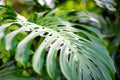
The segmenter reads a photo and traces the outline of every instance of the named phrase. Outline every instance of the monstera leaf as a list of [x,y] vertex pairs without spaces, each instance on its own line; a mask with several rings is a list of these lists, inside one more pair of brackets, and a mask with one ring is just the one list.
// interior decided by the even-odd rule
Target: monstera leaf
[[[72,11],[68,11],[61,13],[57,13],[55,12],[59,10],[57,9],[56,9],[50,12],[43,12],[36,14],[30,16],[32,17],[28,20],[26,20],[23,16],[19,15],[13,11],[13,13],[17,15],[15,15],[15,18],[12,23],[11,20],[13,19],[9,18],[10,20],[11,21],[7,21],[8,17],[5,22],[0,25],[0,45],[12,55],[15,55],[15,58],[17,62],[21,63],[26,69],[28,62],[32,62],[32,66],[35,72],[36,72],[41,75],[46,71],[50,78],[54,80],[56,79],[60,80],[62,75],[68,80],[110,80],[114,79],[114,77],[115,69],[112,61],[108,54],[108,53],[101,39],[99,31],[89,26],[81,24],[73,23],[69,21],[68,21],[71,17],[66,14]],[[87,18],[87,16],[78,16],[78,18]],[[1,8],[5,8],[8,10],[7,8],[2,6]],[[14,15],[10,15],[9,15],[10,17]]]

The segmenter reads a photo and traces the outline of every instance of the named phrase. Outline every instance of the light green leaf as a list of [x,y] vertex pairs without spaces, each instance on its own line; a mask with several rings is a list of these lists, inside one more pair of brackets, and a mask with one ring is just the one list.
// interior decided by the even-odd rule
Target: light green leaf
[[[101,39],[101,35],[99,31],[89,26],[80,24],[81,25],[75,24],[70,23],[72,22],[67,21],[64,19],[62,19],[64,15],[61,14],[61,17],[57,15],[57,17],[54,13],[59,9],[55,9],[47,14],[47,12],[44,16],[37,14],[39,15],[36,14],[38,18],[37,18],[33,16],[33,20],[31,17],[31,22],[27,21],[23,16],[17,17],[17,20],[15,25],[18,26],[17,24],[21,25],[18,29],[14,30],[9,33],[4,34],[4,30],[7,30],[7,27],[11,27],[12,22],[5,25],[2,25],[0,32],[0,38],[6,40],[1,40],[1,43],[5,43],[6,50],[10,51],[8,50],[14,49],[15,52],[16,50],[15,57],[16,61],[20,62],[25,68],[30,61],[30,51],[33,51],[33,54],[31,56],[33,56],[32,61],[32,66],[35,72],[36,72],[41,75],[43,75],[45,71],[46,73],[50,78],[54,80],[56,79],[60,80],[60,77],[63,76],[68,80],[112,80],[114,79],[115,69],[113,62],[108,54],[108,53]],[[17,36],[22,32],[26,32],[28,35],[20,41],[19,42],[14,44],[14,40],[15,42],[17,40],[16,36]],[[35,49],[31,48],[33,44]],[[80,27],[78,28],[74,28],[77,26],[76,25]],[[40,40],[40,42],[37,41]]]

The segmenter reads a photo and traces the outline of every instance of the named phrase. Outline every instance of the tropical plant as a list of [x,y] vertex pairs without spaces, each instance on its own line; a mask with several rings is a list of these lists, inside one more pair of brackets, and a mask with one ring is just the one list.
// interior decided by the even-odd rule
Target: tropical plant
[[[8,54],[15,55],[15,59],[19,62],[26,68],[29,61],[31,61],[29,57],[30,55],[30,51],[34,52],[32,53],[33,57],[32,64],[33,68],[38,74],[42,74],[44,71],[46,66],[46,70],[48,74],[51,79],[60,79],[60,73],[62,72],[63,75],[69,80],[74,80],[78,79],[83,80],[95,79],[95,80],[99,79],[102,80],[102,79],[107,80],[111,80],[114,78],[114,74],[115,70],[112,61],[108,55],[108,53],[105,48],[100,38],[100,32],[91,27],[85,25],[79,24],[73,24],[63,19],[65,15],[61,14],[57,15],[54,14],[54,10],[49,13],[46,14],[46,12],[42,13],[36,14],[36,16],[30,19],[31,22],[28,21],[23,17],[17,14],[7,6],[1,6],[1,21],[0,23],[2,24],[0,28],[1,48],[6,48],[4,49],[8,51]],[[35,40],[34,39],[39,36],[39,41],[35,44],[34,45]],[[80,29],[75,28],[70,26],[79,26]],[[23,36],[24,34],[27,36],[21,37],[20,36],[20,32]],[[32,49],[31,46],[34,46],[35,49]],[[1,50],[2,54],[4,54],[5,53]],[[11,16],[8,14],[12,14]],[[11,26],[13,30],[11,30]],[[21,39],[18,38],[20,37]]]
[[90,26],[83,24],[74,23],[70,20],[73,18],[89,18],[89,16],[71,16],[71,12],[73,15],[74,11],[75,10],[63,10],[55,9],[51,11],[49,11],[37,13],[32,14],[28,20],[14,11],[11,7],[7,6],[0,6],[0,51],[2,56],[0,57],[3,61],[5,63],[12,57],[14,56],[15,60],[16,61],[20,64],[22,64],[25,69],[28,68],[28,67],[30,63],[35,72],[46,77],[50,77],[47,79],[58,80],[62,79],[73,80],[112,80],[114,79],[115,69],[113,62],[109,56],[109,55],[102,41],[100,32],[96,29]]

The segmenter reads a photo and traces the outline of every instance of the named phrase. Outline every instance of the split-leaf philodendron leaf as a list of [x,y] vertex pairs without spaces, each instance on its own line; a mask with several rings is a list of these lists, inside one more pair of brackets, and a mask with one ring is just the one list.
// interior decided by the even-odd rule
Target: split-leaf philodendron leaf
[[[72,12],[70,11],[64,12],[59,14],[55,14],[55,12],[59,10],[57,9],[56,9],[50,12],[45,12],[32,15],[32,17],[28,20],[23,17],[23,16],[19,15],[10,8],[7,6],[0,6],[0,48],[5,48],[3,49],[7,50],[10,54],[15,56],[15,60],[20,63],[26,68],[29,61],[31,63],[33,68],[35,72],[41,75],[43,74],[46,69],[47,73],[52,80],[59,79],[59,80],[62,78],[59,76],[63,75],[68,80],[113,80],[114,78],[115,68],[111,59],[102,41],[99,31],[92,27],[87,25],[72,23],[71,22],[66,20],[67,13]],[[81,16],[81,18],[87,18],[87,16]],[[22,34],[22,36],[21,37],[18,35]],[[34,15],[38,15],[35,18]],[[30,52],[32,51],[33,53]]]

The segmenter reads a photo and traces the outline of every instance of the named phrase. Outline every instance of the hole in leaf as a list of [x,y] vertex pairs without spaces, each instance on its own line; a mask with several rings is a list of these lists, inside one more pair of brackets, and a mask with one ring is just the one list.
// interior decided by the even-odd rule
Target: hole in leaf
[[60,30],[57,30],[57,32],[60,32]]
[[68,50],[71,51],[71,49]]
[[35,27],[34,29],[39,29],[39,27]]
[[70,59],[70,52],[68,55],[68,62]]
[[54,44],[56,41],[56,39],[52,41],[51,44]]
[[50,33],[46,32],[42,34],[45,36],[49,34]]
[[61,48],[64,44],[65,43],[61,43],[60,47],[61,45]]
[[60,55],[61,49],[58,49],[57,54],[59,57]]
[[52,34],[48,35],[51,36],[52,36]]
[[62,25],[58,25],[57,27],[63,27],[65,25],[60,24]]

